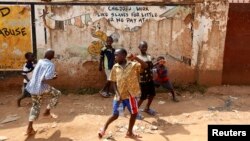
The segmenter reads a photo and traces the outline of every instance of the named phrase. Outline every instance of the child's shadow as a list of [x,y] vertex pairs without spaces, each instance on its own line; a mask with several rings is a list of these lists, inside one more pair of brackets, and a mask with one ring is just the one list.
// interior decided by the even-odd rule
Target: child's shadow
[[24,140],[26,141],[51,141],[49,140],[56,141],[74,141],[72,139],[64,137],[61,137],[61,131],[58,130],[54,132],[48,139],[42,138],[35,138],[35,135],[29,136]]

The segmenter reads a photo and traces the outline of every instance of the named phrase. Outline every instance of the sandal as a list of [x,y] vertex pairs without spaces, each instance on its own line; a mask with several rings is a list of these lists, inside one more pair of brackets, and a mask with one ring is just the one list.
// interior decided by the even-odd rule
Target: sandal
[[102,138],[105,134],[105,132],[103,128],[100,128],[98,134],[99,138]]
[[132,134],[134,133],[130,134],[132,135],[126,134],[125,138],[132,138],[133,139],[137,138],[141,138],[143,137],[138,134]]
[[102,91],[99,92],[99,93],[102,97],[107,98],[109,98],[111,95],[106,92]]
[[144,118],[144,116],[142,114],[138,113],[136,117],[136,119],[141,120],[145,119]]
[[155,116],[156,115],[156,111],[152,109],[144,109],[141,111],[145,112],[150,115]]

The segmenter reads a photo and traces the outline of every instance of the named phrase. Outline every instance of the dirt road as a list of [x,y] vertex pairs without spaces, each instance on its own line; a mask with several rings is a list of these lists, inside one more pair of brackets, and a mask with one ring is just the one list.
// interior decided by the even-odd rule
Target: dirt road
[[[152,106],[158,112],[156,116],[152,116],[142,113],[145,117],[144,120],[137,120],[134,130],[142,136],[138,141],[196,141],[207,141],[207,124],[250,124],[250,87],[244,86],[221,86],[208,88],[205,94],[184,92],[179,96],[180,102],[176,103],[172,102],[169,95],[166,93],[158,93]],[[112,141],[129,141],[134,139],[125,138],[129,115],[125,111],[125,116],[120,118],[109,126],[106,136],[102,139],[98,138],[97,133],[98,129],[103,125],[111,113],[112,98],[103,98],[98,95],[100,94],[88,95],[79,95],[71,93],[62,96],[56,109],[52,110],[60,117],[56,119],[47,118],[40,116],[38,121],[35,122],[34,127],[37,131],[37,134],[28,138],[24,135],[27,125],[28,116],[31,105],[30,99],[28,98],[22,101],[22,107],[17,108],[16,103],[16,98],[20,95],[20,91],[0,91],[0,123],[8,116],[16,117],[16,120],[8,123],[0,124],[0,136],[8,138],[7,141],[48,141],[97,141],[101,140]],[[45,97],[42,109],[43,111],[47,102]],[[146,105],[144,102],[142,106]]]

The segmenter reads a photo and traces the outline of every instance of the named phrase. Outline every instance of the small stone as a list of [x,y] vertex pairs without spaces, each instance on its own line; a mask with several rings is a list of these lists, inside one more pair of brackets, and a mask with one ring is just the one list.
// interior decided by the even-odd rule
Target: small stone
[[40,134],[46,131],[46,129],[44,128],[41,129],[37,132]]
[[161,104],[165,104],[165,101],[159,101],[158,104],[163,105]]
[[4,141],[8,139],[6,136],[0,136],[0,141]]
[[150,129],[153,130],[158,130],[158,127],[153,125],[153,127],[152,125]]
[[238,113],[238,111],[236,110],[232,110],[233,112]]
[[53,128],[57,127],[57,123],[55,122],[54,121],[51,127]]
[[133,131],[135,131],[139,129],[139,127],[135,125],[133,128]]
[[75,110],[74,109],[70,109],[69,113],[71,114],[74,113]]
[[184,116],[188,118],[188,117],[192,116],[191,115],[187,113],[183,113]]
[[123,127],[124,128],[120,128],[119,131],[120,132],[126,132],[127,130],[127,129]]
[[145,127],[143,126],[140,127],[141,130],[145,130]]

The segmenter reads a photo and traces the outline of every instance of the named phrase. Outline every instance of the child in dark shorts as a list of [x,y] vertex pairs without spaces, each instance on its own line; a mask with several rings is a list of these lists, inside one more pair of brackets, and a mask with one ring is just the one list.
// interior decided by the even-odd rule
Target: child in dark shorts
[[115,49],[112,47],[113,39],[111,36],[108,36],[106,40],[106,44],[105,47],[101,50],[100,57],[99,71],[100,71],[104,70],[107,78],[107,82],[106,82],[104,87],[103,88],[99,93],[104,97],[107,98],[111,96],[110,91],[111,93],[112,89],[111,87],[110,89],[111,83],[109,79],[109,76],[112,68],[115,62],[115,54],[114,56]]
[[[155,90],[155,86],[154,86],[152,70],[153,66],[152,58],[147,52],[148,46],[146,41],[142,41],[141,43],[140,41],[139,47],[141,54],[137,56],[138,58],[142,60],[149,65],[148,66],[148,67],[143,69],[140,74],[140,84],[141,94],[140,98],[138,102],[138,107],[140,107],[143,102],[143,101],[147,99],[147,103],[145,108],[142,111],[147,113],[151,115],[155,115],[156,114],[155,110],[151,109],[150,107],[153,100],[156,94]],[[141,119],[144,117],[139,114],[138,113],[137,119]]]
[[25,90],[25,88],[27,84],[31,78],[34,67],[35,67],[36,61],[34,54],[30,52],[26,52],[28,53],[24,53],[26,54],[24,55],[26,60],[25,65],[24,63],[22,74],[24,78],[23,83],[22,91],[22,95],[18,98],[17,102],[17,106],[20,107],[21,105],[21,100],[27,97],[31,97],[30,93]]
[[168,75],[168,71],[164,64],[166,63],[164,62],[166,62],[164,57],[162,56],[161,56],[157,58],[157,62],[154,66],[153,69],[154,83],[156,87],[160,87],[161,86],[166,89],[170,91],[172,95],[172,99],[174,102],[178,102],[180,101],[176,98],[174,90],[170,80],[169,79]]

